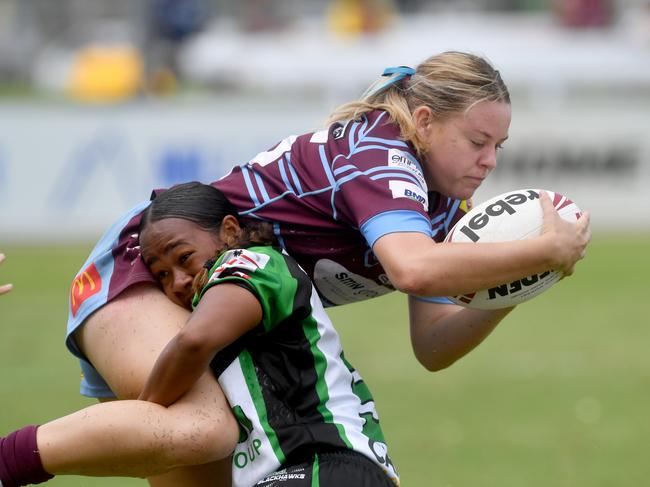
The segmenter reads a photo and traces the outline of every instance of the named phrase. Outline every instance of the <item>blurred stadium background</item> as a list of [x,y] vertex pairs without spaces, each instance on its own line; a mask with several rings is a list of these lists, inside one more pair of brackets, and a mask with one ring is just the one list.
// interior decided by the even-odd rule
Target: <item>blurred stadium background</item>
[[[497,170],[478,194],[477,200],[517,187],[545,187],[568,195],[593,214],[594,244],[575,276],[515,312],[483,346],[450,369],[433,375],[420,370],[409,350],[404,298],[398,294],[332,311],[350,358],[373,388],[405,486],[645,486],[650,470],[645,454],[650,436],[649,405],[648,313],[641,307],[648,290],[650,233],[650,2],[646,0],[110,0],[0,0],[0,250],[9,256],[0,269],[0,284],[13,281],[15,289],[0,301],[0,435],[26,423],[41,422],[91,403],[77,395],[77,365],[63,348],[67,287],[99,234],[124,210],[147,197],[151,189],[186,180],[212,181],[289,134],[318,129],[334,106],[356,97],[388,65],[412,64],[442,50],[467,50],[488,57],[500,70],[512,93],[513,124]],[[57,478],[51,485],[145,485],[140,480]]]

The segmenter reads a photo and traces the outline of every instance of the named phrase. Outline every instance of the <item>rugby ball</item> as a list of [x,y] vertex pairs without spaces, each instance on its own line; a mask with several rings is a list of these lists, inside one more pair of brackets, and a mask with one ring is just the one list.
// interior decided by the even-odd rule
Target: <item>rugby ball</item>
[[[560,216],[566,220],[574,222],[581,216],[581,210],[577,205],[563,195],[548,190],[532,189],[520,189],[498,195],[473,208],[457,222],[447,235],[445,242],[464,242],[471,243],[512,241],[532,238],[540,235],[543,223],[543,212],[539,199],[541,191],[545,191],[549,196]],[[514,306],[534,298],[548,289],[561,279],[562,275],[560,271],[550,270],[539,274],[529,276],[491,288],[464,295],[450,297],[451,301],[462,306],[478,309],[496,309]]]

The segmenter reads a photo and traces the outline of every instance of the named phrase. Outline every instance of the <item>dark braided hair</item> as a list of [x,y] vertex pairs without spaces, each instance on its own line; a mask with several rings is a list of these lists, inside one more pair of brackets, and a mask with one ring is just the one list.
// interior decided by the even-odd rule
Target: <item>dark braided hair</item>
[[236,241],[227,243],[219,254],[205,263],[203,271],[196,275],[194,282],[194,288],[200,290],[207,280],[207,273],[219,256],[227,250],[235,248],[245,248],[257,245],[265,246],[272,245],[277,245],[271,225],[265,222],[241,222],[237,210],[221,191],[213,186],[197,182],[190,182],[177,185],[160,193],[154,192],[150,206],[143,213],[139,228],[140,235],[144,232],[149,225],[158,221],[170,218],[178,218],[193,222],[204,230],[218,234],[223,220],[226,216],[234,216],[238,221],[242,230]]

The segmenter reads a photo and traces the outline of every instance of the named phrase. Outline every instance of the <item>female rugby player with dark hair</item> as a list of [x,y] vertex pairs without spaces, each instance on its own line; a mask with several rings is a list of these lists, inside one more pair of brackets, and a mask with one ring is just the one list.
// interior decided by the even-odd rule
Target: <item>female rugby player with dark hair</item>
[[[235,209],[214,186],[188,182],[161,193],[145,211],[139,228],[143,259],[160,283],[167,296],[194,310],[187,323],[162,351],[140,398],[168,407],[186,393],[209,367],[218,380],[241,427],[237,444],[225,433],[220,440],[227,455],[234,446],[232,478],[234,486],[273,485],[273,479],[283,478],[296,487],[353,485],[361,487],[394,486],[400,483],[391,461],[370,392],[361,377],[344,358],[337,333],[327,317],[310,280],[293,259],[279,250],[268,224],[239,225]],[[175,466],[176,449],[189,447],[181,432],[165,427],[172,422],[173,409],[157,408],[143,401],[122,401],[98,405],[41,426],[38,447],[28,442],[33,425],[0,440],[0,486],[13,487],[48,479],[50,474],[139,475],[164,472]],[[194,279],[189,292],[180,296],[172,287],[173,276],[181,271]],[[39,471],[37,449],[45,467]]]

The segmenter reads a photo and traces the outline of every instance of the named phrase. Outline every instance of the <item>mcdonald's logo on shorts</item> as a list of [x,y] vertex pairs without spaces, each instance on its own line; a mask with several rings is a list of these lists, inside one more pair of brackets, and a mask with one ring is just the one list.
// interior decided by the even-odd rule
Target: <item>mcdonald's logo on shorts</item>
[[101,291],[102,285],[101,277],[97,269],[94,264],[91,264],[76,277],[72,284],[70,295],[70,306],[74,317],[77,313],[80,307],[85,300]]

